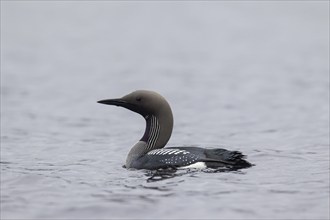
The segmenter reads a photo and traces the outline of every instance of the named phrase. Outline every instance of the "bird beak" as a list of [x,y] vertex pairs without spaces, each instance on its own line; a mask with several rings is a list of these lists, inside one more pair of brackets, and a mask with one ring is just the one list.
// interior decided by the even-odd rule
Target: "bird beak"
[[127,101],[126,101],[122,98],[118,98],[116,99],[111,99],[101,100],[96,103],[98,103],[110,105],[114,105],[116,106],[123,107],[132,111],[141,114],[144,118],[147,113],[143,111],[140,107]]
[[126,101],[121,98],[116,98],[118,99],[110,99],[102,100],[98,101],[98,103],[110,105],[114,105],[116,106],[123,107],[132,111],[142,114],[141,110],[135,105]]
[[110,105],[120,106],[122,107],[126,107],[130,104],[125,101],[119,98],[120,99],[111,99],[101,100],[96,103],[98,103]]

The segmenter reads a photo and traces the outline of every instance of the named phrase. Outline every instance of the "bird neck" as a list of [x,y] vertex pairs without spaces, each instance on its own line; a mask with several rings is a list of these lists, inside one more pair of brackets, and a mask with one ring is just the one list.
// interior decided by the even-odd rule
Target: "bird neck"
[[156,149],[163,148],[167,143],[170,138],[172,132],[173,126],[173,117],[171,112],[165,117],[158,117],[154,115],[150,115],[145,117],[146,121],[146,127],[145,132],[142,138],[132,147],[127,156],[126,161],[126,168],[135,167],[134,163],[142,156],[151,150]]
[[170,138],[172,132],[173,126],[173,117],[171,112],[166,116],[162,115],[162,116],[149,115],[145,116],[146,124],[146,126],[145,131],[143,137],[139,140],[146,143],[146,152],[155,149],[163,148],[166,144]]
[[166,145],[171,136],[172,131],[173,127],[173,115],[170,107],[168,103],[164,102],[161,106],[159,106],[157,114],[149,114],[144,117],[146,121],[146,126],[144,134],[142,138],[132,147],[127,156],[126,163],[126,168],[135,167],[134,163],[142,156],[152,150],[162,148]]

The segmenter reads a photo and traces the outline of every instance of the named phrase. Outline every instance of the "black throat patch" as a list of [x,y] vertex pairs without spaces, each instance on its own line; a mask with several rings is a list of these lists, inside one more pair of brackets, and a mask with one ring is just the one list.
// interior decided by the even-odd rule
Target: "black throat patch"
[[151,117],[152,116],[148,115],[146,116],[145,117],[146,123],[146,127],[145,132],[143,136],[140,140],[141,141],[147,142],[150,136],[151,121]]

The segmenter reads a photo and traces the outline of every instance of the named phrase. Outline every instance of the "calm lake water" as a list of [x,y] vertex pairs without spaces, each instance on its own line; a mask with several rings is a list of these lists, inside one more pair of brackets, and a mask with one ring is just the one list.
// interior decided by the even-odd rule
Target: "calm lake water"
[[[74,1],[70,2],[58,1],[47,2],[33,1],[1,1],[1,219],[109,219],[113,218],[152,219],[329,219],[329,1],[258,2],[248,1],[190,2]],[[168,146],[195,145],[205,147],[222,147],[243,152],[254,167],[235,172],[179,171],[169,178],[148,181],[153,174],[145,170],[129,171],[122,167],[130,147],[142,136],[145,124],[142,117],[123,109],[97,104],[99,99],[119,97],[137,89],[153,89],[166,97],[171,104],[175,120],[175,127]]]

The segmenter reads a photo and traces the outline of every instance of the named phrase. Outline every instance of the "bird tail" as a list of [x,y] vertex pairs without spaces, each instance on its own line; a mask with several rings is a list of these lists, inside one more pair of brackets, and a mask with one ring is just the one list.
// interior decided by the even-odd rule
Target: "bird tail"
[[208,167],[216,167],[214,168],[221,166],[229,167],[235,169],[247,168],[252,166],[254,164],[252,164],[245,160],[246,156],[240,152],[238,151],[230,151],[223,149],[206,149],[205,152],[206,157],[211,160],[206,162]]

